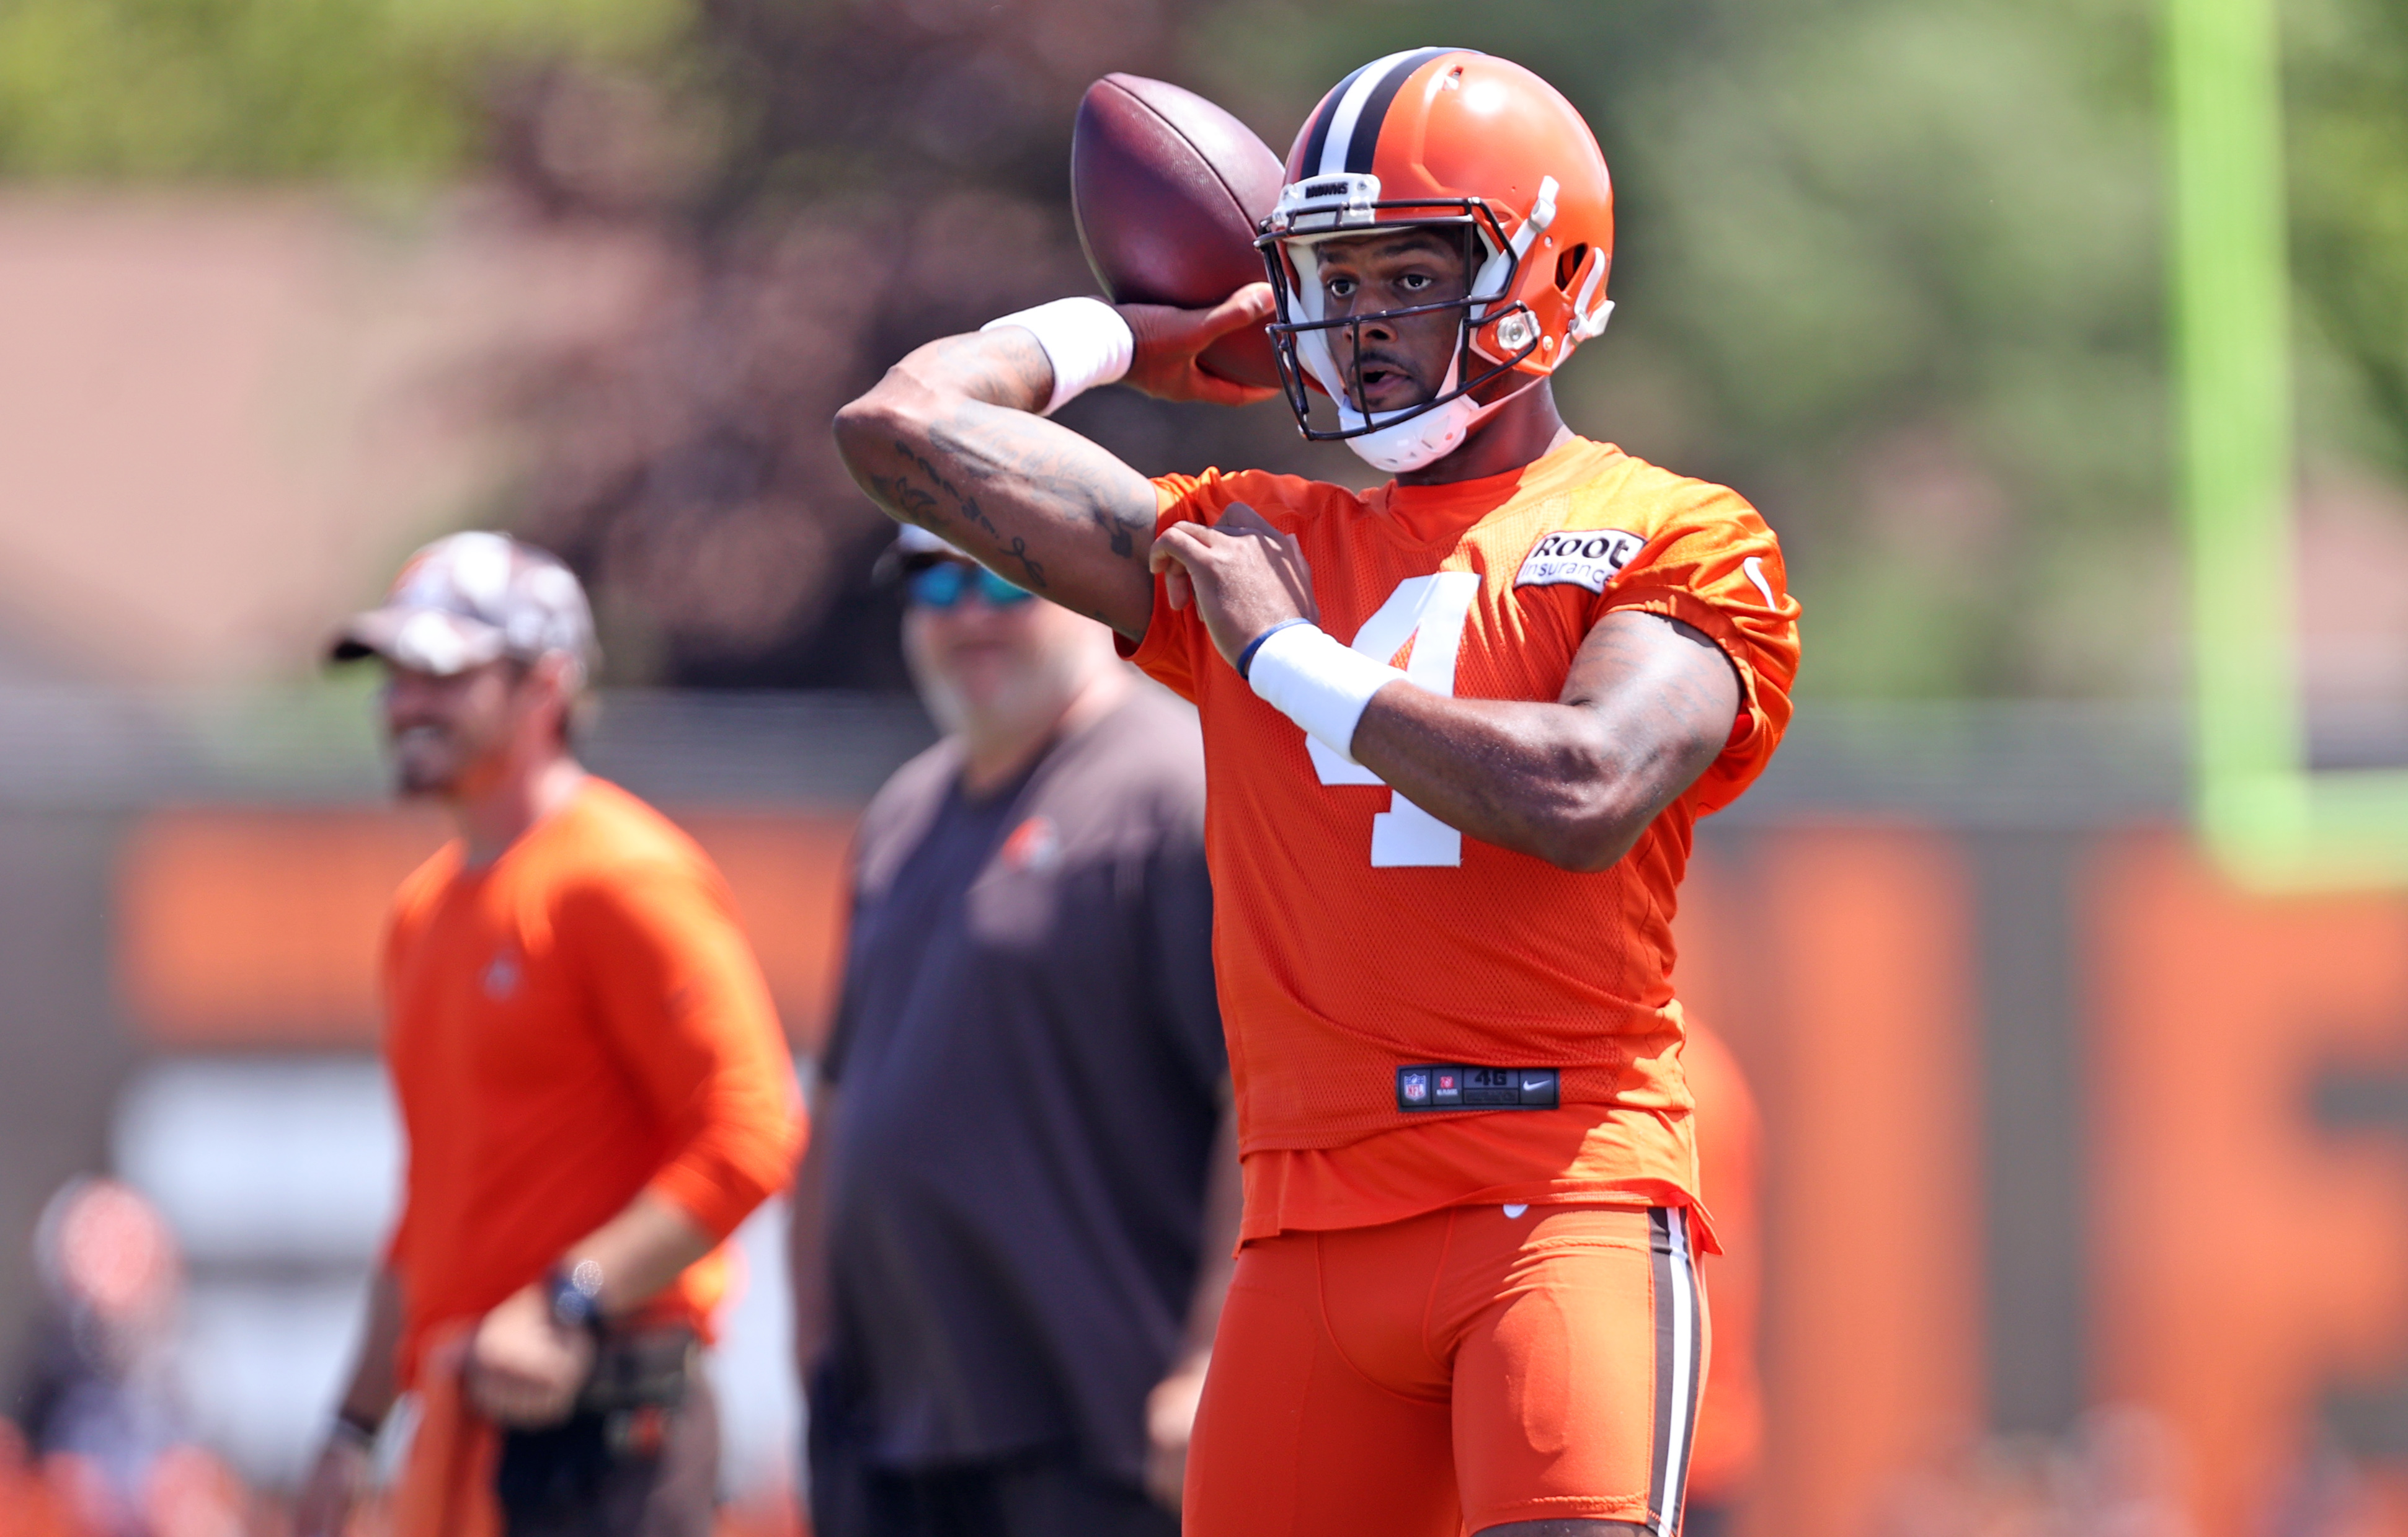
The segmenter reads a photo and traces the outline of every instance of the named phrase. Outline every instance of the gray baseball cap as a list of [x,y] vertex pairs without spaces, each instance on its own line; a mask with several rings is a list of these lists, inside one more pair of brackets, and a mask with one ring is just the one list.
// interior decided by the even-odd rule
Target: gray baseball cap
[[590,607],[580,585],[566,565],[547,552],[497,533],[469,532],[450,535],[422,548],[406,563],[383,604],[349,619],[328,645],[328,661],[346,662],[375,656],[417,671],[446,676],[507,656],[529,662],[556,651],[568,654],[578,665],[580,684],[600,662]]

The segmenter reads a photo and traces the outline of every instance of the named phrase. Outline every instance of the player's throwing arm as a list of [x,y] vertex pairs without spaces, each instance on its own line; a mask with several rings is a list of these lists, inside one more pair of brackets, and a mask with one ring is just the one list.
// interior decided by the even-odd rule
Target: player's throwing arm
[[839,411],[834,427],[839,448],[855,481],[893,518],[927,528],[1009,579],[1137,639],[1147,628],[1154,587],[1147,566],[1158,504],[1149,480],[1097,444],[1042,419],[1066,401],[1096,385],[1124,381],[1167,399],[1243,404],[1270,393],[1222,380],[1197,368],[1196,357],[1214,340],[1268,318],[1272,301],[1267,285],[1254,285],[1210,310],[1185,311],[1153,306],[1111,306],[1092,298],[1061,301],[996,321],[979,334],[940,339],[908,354],[873,390]]

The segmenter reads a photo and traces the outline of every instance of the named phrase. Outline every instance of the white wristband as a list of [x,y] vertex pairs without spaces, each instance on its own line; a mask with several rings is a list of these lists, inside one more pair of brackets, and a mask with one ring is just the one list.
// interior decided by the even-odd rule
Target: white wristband
[[1294,624],[1276,631],[1261,643],[1251,660],[1248,679],[1254,692],[1324,744],[1352,761],[1351,742],[1362,715],[1373,696],[1388,683],[1406,678],[1406,673],[1354,650],[1312,624]]
[[1119,381],[1127,373],[1133,359],[1134,336],[1125,320],[1109,305],[1095,298],[1078,297],[1054,301],[991,320],[981,329],[984,332],[1015,325],[1030,332],[1047,355],[1054,373],[1053,396],[1041,414],[1048,416],[1088,389]]

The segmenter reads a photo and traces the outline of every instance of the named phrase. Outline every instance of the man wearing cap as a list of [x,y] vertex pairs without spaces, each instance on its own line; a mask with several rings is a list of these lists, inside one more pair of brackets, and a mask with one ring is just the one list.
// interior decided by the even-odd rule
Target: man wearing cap
[[1194,717],[1118,662],[1109,631],[979,569],[924,531],[907,527],[882,567],[906,581],[905,655],[944,741],[899,771],[867,811],[854,852],[854,899],[841,996],[818,1082],[814,1141],[794,1197],[798,1345],[810,1388],[811,1501],[817,1537],[1153,1537],[1174,1533],[1184,1448],[1235,1244],[1238,1176],[1210,951],[1211,893],[1202,856],[1202,758]]
[[335,1537],[369,1483],[372,1445],[400,1390],[416,1389],[423,1412],[394,1508],[400,1537],[574,1533],[700,1537],[711,1528],[718,1447],[715,1412],[696,1360],[726,1279],[720,1245],[740,1220],[785,1180],[803,1137],[792,1071],[762,975],[711,861],[656,811],[581,769],[571,753],[571,714],[595,658],[590,614],[576,578],[552,557],[494,534],[466,533],[437,541],[412,557],[382,606],[353,618],[334,642],[333,659],[380,658],[388,676],[380,704],[401,794],[441,804],[458,835],[407,880],[394,904],[384,955],[385,1049],[409,1155],[403,1211],[373,1284],[361,1351],[295,1514],[303,1537]]

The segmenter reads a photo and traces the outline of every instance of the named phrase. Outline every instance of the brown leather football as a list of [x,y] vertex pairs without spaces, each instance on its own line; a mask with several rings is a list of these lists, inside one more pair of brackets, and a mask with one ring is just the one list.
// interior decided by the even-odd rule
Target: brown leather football
[[[1202,307],[1216,304],[1247,283],[1264,280],[1265,267],[1253,243],[1257,226],[1275,205],[1284,177],[1281,160],[1243,123],[1202,96],[1160,80],[1112,73],[1090,86],[1076,115],[1071,161],[1072,206],[1081,240],[1092,269],[1112,301]],[[1199,366],[1224,378],[1250,385],[1276,386],[1279,377],[1268,336],[1250,326],[1215,343],[1198,358]]]

